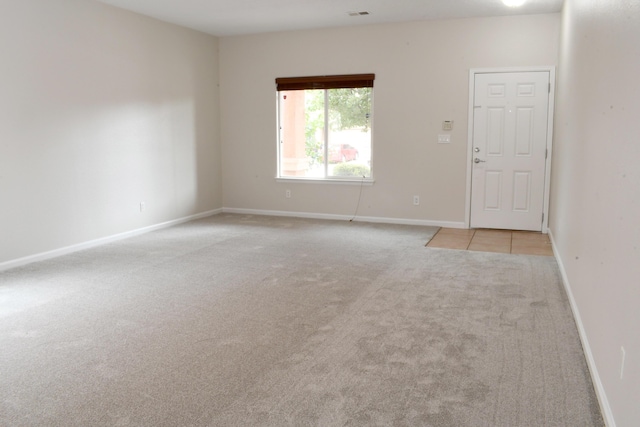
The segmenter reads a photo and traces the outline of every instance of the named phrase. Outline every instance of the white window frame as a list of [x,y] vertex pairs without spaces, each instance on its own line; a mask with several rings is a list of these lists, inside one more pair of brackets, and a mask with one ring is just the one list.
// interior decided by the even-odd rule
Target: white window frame
[[370,86],[364,86],[358,85],[350,86],[346,85],[333,87],[309,87],[306,89],[324,90],[324,112],[325,122],[328,122],[328,113],[329,109],[328,96],[328,90],[344,88],[371,87],[372,93],[371,92],[370,139],[370,169],[368,177],[356,177],[330,176],[328,172],[329,162],[328,158],[329,154],[329,126],[324,126],[324,144],[323,148],[324,152],[324,177],[306,177],[282,176],[282,139],[281,134],[282,128],[281,123],[281,102],[280,91],[293,90],[296,89],[276,89],[276,96],[277,122],[276,126],[277,132],[277,161],[276,182],[285,182],[320,183],[324,184],[329,183],[351,185],[372,185],[375,181],[373,177],[373,160],[374,152],[373,145],[374,97],[373,84],[374,74],[368,74],[366,75],[350,75],[320,76],[285,78],[276,79],[277,88],[281,82],[295,82],[299,80],[316,82],[331,81],[327,84],[330,86],[332,80],[336,80],[363,77],[372,79]]

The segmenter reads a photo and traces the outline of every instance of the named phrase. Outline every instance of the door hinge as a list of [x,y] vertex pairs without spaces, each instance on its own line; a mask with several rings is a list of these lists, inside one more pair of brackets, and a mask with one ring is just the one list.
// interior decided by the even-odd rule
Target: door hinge
[[545,161],[547,159],[548,155],[548,149],[545,149]]
[[544,223],[544,213],[542,213],[542,221],[540,222]]
[[551,85],[552,84],[548,83],[548,93],[550,93]]

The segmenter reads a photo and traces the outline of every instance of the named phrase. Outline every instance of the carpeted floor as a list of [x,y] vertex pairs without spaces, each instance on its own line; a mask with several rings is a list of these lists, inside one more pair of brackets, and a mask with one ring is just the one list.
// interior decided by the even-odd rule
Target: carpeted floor
[[436,228],[222,214],[56,259],[0,273],[0,426],[579,426],[603,425],[576,329],[554,258],[424,248]]

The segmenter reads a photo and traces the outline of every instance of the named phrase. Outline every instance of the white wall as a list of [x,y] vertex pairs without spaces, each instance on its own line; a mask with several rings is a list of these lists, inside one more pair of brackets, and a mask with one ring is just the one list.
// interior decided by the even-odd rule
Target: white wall
[[[0,5],[0,263],[222,207],[217,77],[218,71],[217,38],[87,0],[1,0]],[[141,214],[139,207],[142,200],[148,209]]]
[[[364,187],[359,215],[363,216],[414,220],[464,222],[466,181],[468,93],[469,68],[553,65],[557,64],[560,14],[421,22],[220,38],[220,82],[223,158],[223,191],[225,208],[268,210],[345,215],[354,214],[360,187],[331,184],[276,183],[276,100],[274,79],[278,77],[375,72],[373,141],[374,147],[373,173],[376,183],[370,187]],[[451,145],[436,144],[443,120],[455,120]],[[412,206],[412,195],[421,196],[421,206]],[[286,188],[292,189],[292,199],[284,198]]]
[[[564,269],[579,315],[605,398],[618,426],[640,426],[640,80],[640,2],[628,0],[566,0],[563,14],[553,166],[550,227],[560,263]],[[624,374],[620,379],[621,345],[627,350]]]
[[[547,15],[422,22],[223,38],[220,42],[220,59],[216,38],[86,0],[2,0],[0,6],[0,263],[222,207],[347,215],[354,213],[358,186],[276,183],[275,77],[375,72],[374,186],[364,188],[360,216],[439,221],[464,222],[468,85],[468,68],[554,65],[558,59],[559,15]],[[562,23],[550,227],[560,263],[567,278],[605,403],[606,416],[620,426],[637,425],[640,419],[640,145],[640,82],[640,3],[629,0],[566,0]],[[455,120],[452,145],[435,144],[442,120]],[[621,345],[627,350],[624,377],[620,379]],[[410,203],[414,193],[422,196],[419,208]],[[284,188],[292,188],[293,198],[284,199]],[[139,212],[139,202],[144,201],[148,210]],[[217,88],[219,63],[221,94]]]

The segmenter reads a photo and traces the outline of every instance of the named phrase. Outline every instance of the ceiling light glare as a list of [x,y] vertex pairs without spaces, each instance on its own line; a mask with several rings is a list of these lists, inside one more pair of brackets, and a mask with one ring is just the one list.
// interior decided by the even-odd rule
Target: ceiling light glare
[[502,0],[505,5],[509,7],[518,7],[522,6],[525,2],[527,0]]

